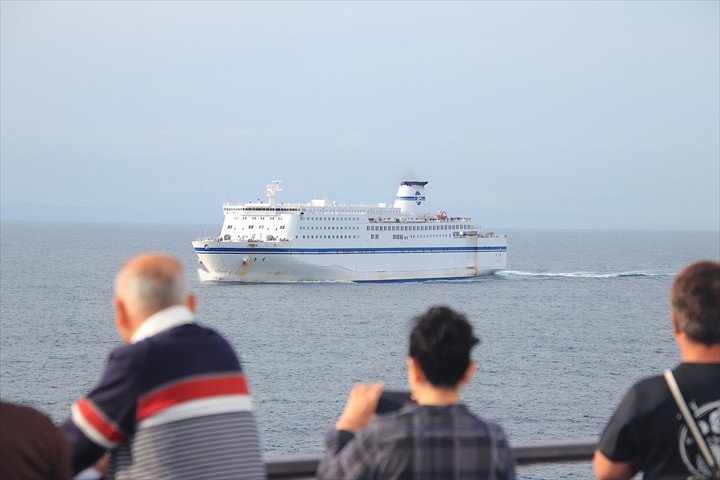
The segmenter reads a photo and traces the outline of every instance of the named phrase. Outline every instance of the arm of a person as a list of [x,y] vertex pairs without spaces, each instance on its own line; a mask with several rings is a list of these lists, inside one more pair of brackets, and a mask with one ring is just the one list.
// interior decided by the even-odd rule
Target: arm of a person
[[597,480],[620,480],[632,478],[639,470],[638,442],[634,424],[641,415],[641,407],[642,401],[635,388],[631,388],[623,398],[607,425],[600,438],[593,457],[593,469]]
[[632,478],[638,471],[637,466],[632,462],[616,462],[609,459],[598,450],[596,450],[593,459],[593,468],[595,476],[599,480],[624,480]]
[[336,430],[328,432],[326,439],[326,451],[320,462],[317,473],[318,480],[339,480],[350,479],[357,480],[374,478],[375,466],[368,460],[376,458],[376,443],[373,435],[368,433],[368,429],[363,429],[356,435],[344,430]]
[[117,447],[126,440],[128,431],[132,426],[135,415],[137,392],[136,381],[133,371],[133,357],[128,349],[118,349],[111,354],[101,379],[88,396],[80,399],[73,405],[71,416],[60,426],[70,448],[72,461],[73,472],[77,473],[97,462],[107,450]]
[[335,430],[328,432],[326,439],[326,451],[319,465],[317,475],[319,479],[331,479],[336,480],[346,478],[367,478],[370,466],[366,465],[365,460],[368,456],[366,450],[372,445],[367,445],[362,434],[356,439],[355,433],[365,426],[375,413],[383,385],[379,384],[370,385],[358,384],[352,390],[344,410],[336,423]]
[[65,438],[70,448],[71,461],[72,465],[72,472],[76,474],[84,470],[91,465],[105,453],[106,448],[96,443],[83,433],[83,431],[73,422],[72,418],[68,418],[60,427]]
[[357,384],[352,390],[350,394],[343,413],[337,421],[335,426],[337,430],[343,430],[355,433],[367,424],[368,422],[375,414],[384,385],[381,382],[376,384]]

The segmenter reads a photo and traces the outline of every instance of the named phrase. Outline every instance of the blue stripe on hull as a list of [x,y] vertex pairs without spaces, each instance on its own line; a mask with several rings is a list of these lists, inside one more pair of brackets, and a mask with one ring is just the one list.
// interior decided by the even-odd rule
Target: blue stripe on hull
[[[445,277],[429,278],[407,279],[399,279],[377,280],[353,280],[352,283],[417,283],[437,281],[446,281],[467,280],[476,279],[482,277],[480,276],[463,276],[461,277]],[[482,276],[487,276],[488,274]]]
[[422,247],[400,248],[349,249],[343,248],[312,249],[294,248],[206,248],[196,247],[194,251],[198,254],[290,254],[295,255],[338,254],[391,254],[395,253],[406,254],[429,253],[484,252],[506,252],[507,247]]

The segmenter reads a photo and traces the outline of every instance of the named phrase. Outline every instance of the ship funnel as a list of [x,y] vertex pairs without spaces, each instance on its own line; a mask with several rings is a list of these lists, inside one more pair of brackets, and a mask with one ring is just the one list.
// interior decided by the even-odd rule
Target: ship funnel
[[416,181],[405,181],[400,184],[394,205],[395,208],[400,208],[402,214],[410,214],[415,213],[418,208],[426,199],[424,188],[428,182]]

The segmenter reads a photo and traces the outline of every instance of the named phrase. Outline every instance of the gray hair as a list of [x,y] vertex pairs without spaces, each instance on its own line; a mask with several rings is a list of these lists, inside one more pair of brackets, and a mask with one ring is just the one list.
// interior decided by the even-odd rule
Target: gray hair
[[161,310],[171,306],[184,304],[189,292],[187,281],[181,267],[172,271],[159,265],[148,265],[147,267],[134,271],[120,273],[116,280],[116,292],[122,292],[129,308],[136,312],[149,316]]

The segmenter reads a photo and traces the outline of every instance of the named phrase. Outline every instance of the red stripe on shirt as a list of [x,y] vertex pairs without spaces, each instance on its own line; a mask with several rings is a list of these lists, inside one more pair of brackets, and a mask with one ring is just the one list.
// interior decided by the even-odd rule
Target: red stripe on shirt
[[141,399],[138,404],[137,415],[137,420],[141,421],[163,410],[188,401],[228,395],[247,395],[249,391],[245,376],[237,375],[195,379],[173,384],[155,392]]
[[108,441],[114,443],[121,443],[125,441],[126,437],[124,433],[120,430],[110,421],[104,415],[88,398],[82,398],[76,402],[79,412],[86,422],[88,422],[100,435]]

